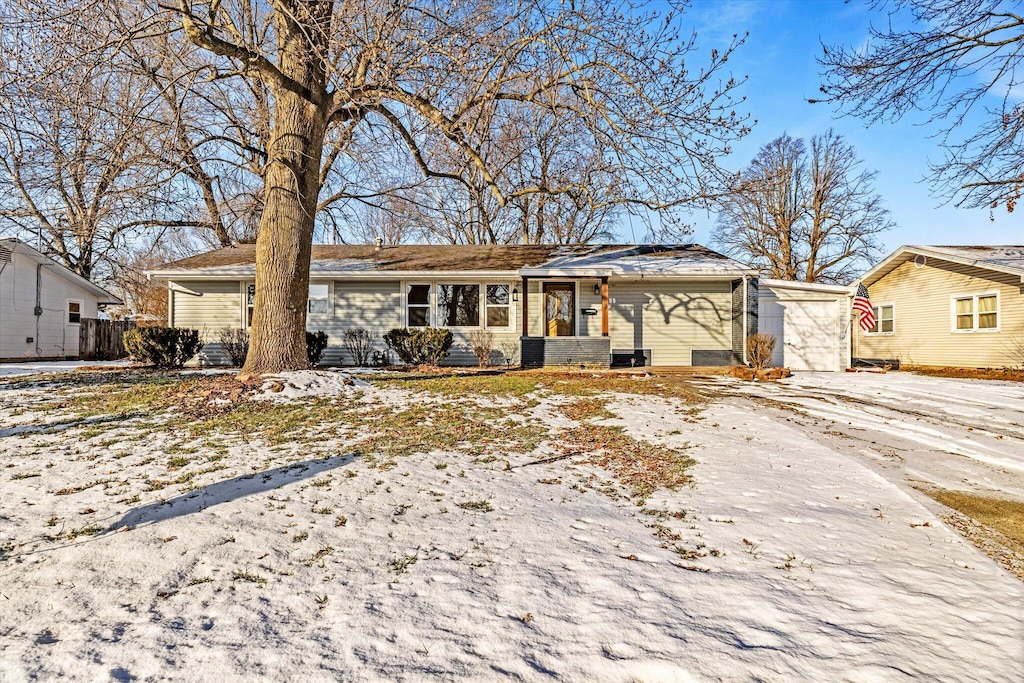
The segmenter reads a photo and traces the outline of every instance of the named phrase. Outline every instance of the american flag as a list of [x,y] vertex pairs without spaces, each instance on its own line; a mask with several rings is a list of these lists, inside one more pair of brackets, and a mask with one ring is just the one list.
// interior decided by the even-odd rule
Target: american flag
[[875,326],[876,321],[874,313],[867,288],[863,284],[859,284],[852,305],[853,310],[860,312],[860,319],[859,323],[862,330],[867,331],[871,329]]

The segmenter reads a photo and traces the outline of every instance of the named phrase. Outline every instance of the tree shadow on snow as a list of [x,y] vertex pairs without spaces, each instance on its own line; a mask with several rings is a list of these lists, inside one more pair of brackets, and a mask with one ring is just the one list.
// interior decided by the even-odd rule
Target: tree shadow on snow
[[76,418],[61,422],[37,424],[26,424],[8,428],[0,429],[0,438],[15,436],[23,436],[39,434],[53,434],[75,428],[93,426],[102,424],[119,423],[143,415],[139,413],[120,413],[116,414],[83,418]]
[[295,463],[220,481],[170,499],[152,503],[130,510],[103,533],[110,533],[121,529],[153,524],[199,512],[214,506],[272,490],[307,479],[352,463],[356,459],[357,453]]

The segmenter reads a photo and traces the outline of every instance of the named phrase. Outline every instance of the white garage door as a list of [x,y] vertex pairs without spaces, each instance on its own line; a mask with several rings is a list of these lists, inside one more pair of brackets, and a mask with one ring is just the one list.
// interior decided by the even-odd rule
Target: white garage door
[[780,304],[785,308],[783,327],[783,358],[785,366],[795,371],[839,371],[838,334],[838,301],[787,301]]

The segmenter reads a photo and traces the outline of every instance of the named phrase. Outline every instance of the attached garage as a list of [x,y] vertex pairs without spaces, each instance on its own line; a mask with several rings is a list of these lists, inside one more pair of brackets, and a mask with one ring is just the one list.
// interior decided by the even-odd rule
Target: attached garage
[[758,303],[760,332],[773,335],[776,341],[772,362],[773,366],[787,367],[794,371],[841,371],[850,366],[850,335],[849,292],[848,287],[767,279],[761,279]]

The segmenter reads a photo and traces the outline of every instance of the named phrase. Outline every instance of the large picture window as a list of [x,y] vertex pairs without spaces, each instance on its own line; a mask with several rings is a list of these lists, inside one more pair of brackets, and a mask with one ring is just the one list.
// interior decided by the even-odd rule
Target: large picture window
[[510,323],[510,286],[505,284],[499,285],[486,285],[486,323],[487,327],[508,327]]
[[983,293],[985,294],[959,295],[953,297],[953,330],[957,332],[988,331],[995,331],[999,329],[999,308],[998,295],[994,293]]
[[407,325],[410,327],[425,327],[430,325],[430,284],[411,284],[407,286]]
[[439,284],[437,291],[437,303],[438,325],[446,327],[475,327],[480,325],[480,285],[474,284]]

